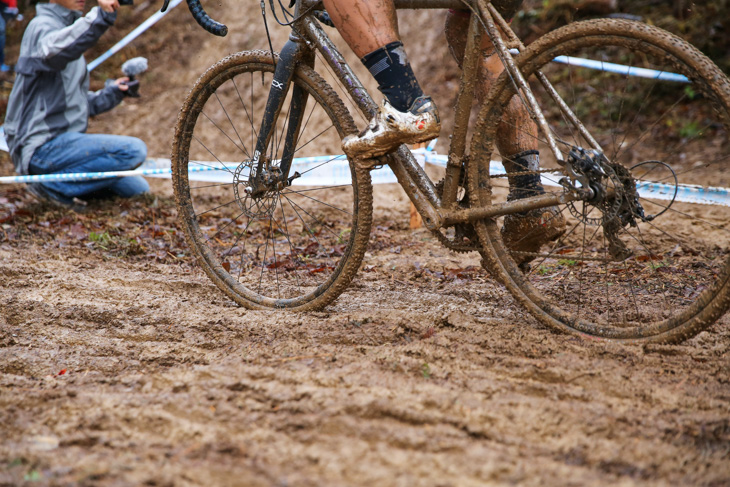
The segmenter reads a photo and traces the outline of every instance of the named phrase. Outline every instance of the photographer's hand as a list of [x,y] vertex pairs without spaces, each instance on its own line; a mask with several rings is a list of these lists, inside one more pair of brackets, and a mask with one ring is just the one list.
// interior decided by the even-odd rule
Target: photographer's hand
[[123,77],[114,81],[114,85],[121,91],[123,92],[124,96],[128,97],[139,98],[139,80],[133,79],[131,81],[129,77]]
[[118,0],[98,0],[98,4],[100,8],[104,11],[109,12],[114,12],[119,8],[119,4]]
[[128,90],[129,88],[128,84],[130,80],[129,79],[128,77],[123,77],[115,80],[114,83],[120,91],[124,92]]

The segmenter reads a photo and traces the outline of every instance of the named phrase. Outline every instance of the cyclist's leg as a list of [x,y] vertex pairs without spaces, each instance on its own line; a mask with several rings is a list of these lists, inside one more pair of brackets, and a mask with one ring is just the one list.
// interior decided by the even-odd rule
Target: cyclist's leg
[[361,58],[391,43],[400,41],[398,30],[396,11],[392,1],[382,0],[360,0],[356,2],[349,0],[323,0],[327,12],[343,38],[358,57]]
[[[513,98],[506,112],[507,116],[499,126],[497,143],[500,153],[507,157],[516,154],[537,149],[537,127],[530,117],[526,108],[517,98]],[[447,16],[445,28],[446,39],[453,56],[461,68],[465,51],[467,34],[471,15],[468,11],[450,10]],[[479,71],[480,82],[477,86],[477,96],[480,102],[484,99],[489,89],[504,69],[502,62],[496,54],[494,46],[487,36],[483,36],[480,48],[482,55]],[[515,12],[501,12],[506,18],[510,18]],[[515,4],[519,7],[519,0]]]
[[[539,174],[515,174],[539,170],[538,134],[536,125],[532,120],[527,109],[518,97],[513,97],[510,102],[498,127],[496,143],[508,175],[509,187],[508,200],[520,199],[544,192]],[[513,250],[527,252],[537,252],[542,244],[559,237],[565,230],[565,221],[556,206],[505,217],[503,232],[504,242]],[[503,71],[504,67],[488,37],[484,35],[480,48],[482,55],[478,73],[480,81],[477,86],[477,98],[482,101],[495,81]],[[445,29],[446,37],[452,54],[461,67],[463,60],[470,17],[470,13],[465,11],[450,11],[447,17]],[[521,4],[521,0],[505,0],[496,5],[503,17],[507,19],[512,17]]]
[[333,22],[345,40],[378,82],[380,91],[385,95],[386,101],[366,129],[357,136],[348,136],[343,141],[343,148],[349,156],[364,158],[377,157],[391,151],[402,143],[414,143],[429,140],[437,136],[440,128],[440,123],[437,110],[430,98],[424,95],[409,63],[402,43],[399,38],[394,3],[390,0],[324,0],[324,4]]

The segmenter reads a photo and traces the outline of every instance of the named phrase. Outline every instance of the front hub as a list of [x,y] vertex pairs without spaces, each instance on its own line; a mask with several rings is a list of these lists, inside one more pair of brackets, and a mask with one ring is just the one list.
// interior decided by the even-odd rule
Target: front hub
[[279,177],[279,171],[277,167],[267,169],[265,164],[260,178],[256,177],[258,161],[252,160],[245,160],[234,170],[233,181],[233,188],[236,202],[245,215],[252,219],[267,219],[271,217],[276,207],[278,196],[277,184]]

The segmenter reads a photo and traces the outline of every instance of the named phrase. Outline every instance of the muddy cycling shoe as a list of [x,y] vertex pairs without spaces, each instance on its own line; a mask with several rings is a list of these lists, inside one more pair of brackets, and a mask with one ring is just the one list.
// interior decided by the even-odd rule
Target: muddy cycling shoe
[[536,257],[519,254],[519,252],[537,253],[543,245],[556,240],[566,232],[566,223],[564,217],[556,206],[551,207],[534,209],[523,215],[517,214],[505,215],[504,224],[501,230],[502,237],[504,242],[517,264],[524,268]]
[[75,197],[71,198],[58,192],[46,187],[41,183],[28,183],[26,186],[27,190],[37,199],[42,202],[50,203],[53,206],[71,209],[77,212],[84,211],[87,205],[86,202]]
[[428,141],[438,136],[440,129],[440,121],[437,108],[429,96],[421,96],[414,101],[410,109],[406,112],[401,112],[392,107],[386,99],[366,129],[358,135],[349,135],[343,139],[342,146],[345,153],[352,158],[368,159],[378,157],[394,150],[401,144],[414,144]]

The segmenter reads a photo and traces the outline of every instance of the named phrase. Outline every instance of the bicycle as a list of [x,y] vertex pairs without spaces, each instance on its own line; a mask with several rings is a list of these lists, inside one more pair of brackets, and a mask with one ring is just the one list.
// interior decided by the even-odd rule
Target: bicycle
[[[255,309],[314,310],[328,305],[344,291],[362,263],[370,233],[373,200],[370,169],[388,164],[428,227],[445,246],[457,252],[479,251],[483,265],[539,322],[558,330],[593,338],[632,342],[676,342],[695,335],[717,321],[730,306],[729,208],[720,205],[701,212],[679,198],[696,178],[725,178],[730,150],[730,81],[707,57],[675,35],[643,23],[616,19],[579,21],[548,33],[526,47],[487,0],[395,0],[397,8],[470,8],[472,14],[444,180],[434,184],[405,147],[374,161],[350,161],[343,167],[350,184],[326,185],[309,176],[343,159],[335,157],[310,164],[307,171],[291,171],[294,156],[340,153],[340,139],[358,130],[343,101],[314,69],[317,56],[368,120],[377,106],[322,28],[322,8],[316,0],[296,0],[290,39],[279,54],[265,51],[238,52],[221,60],[202,74],[183,103],[176,127],[172,152],[174,191],[184,232],[206,273],[225,294],[242,306]],[[513,97],[520,97],[538,126],[543,182],[552,185],[544,195],[507,202],[504,178],[490,164],[502,110]],[[500,227],[503,216],[557,204],[569,223],[565,234],[545,250],[531,255],[532,267],[519,266],[501,238]],[[485,97],[469,142],[467,123],[474,100],[479,38],[484,34],[491,38],[506,69]],[[230,183],[191,184],[187,172],[194,165],[211,165],[230,173]],[[187,0],[198,23],[212,33],[225,36],[225,26],[210,19],[197,0]],[[599,72],[577,64],[590,59],[605,69]],[[659,188],[659,193],[642,193],[649,188]],[[591,131],[580,119],[591,119]]]

